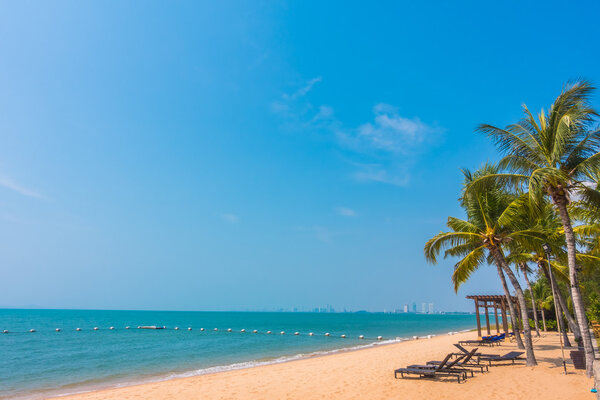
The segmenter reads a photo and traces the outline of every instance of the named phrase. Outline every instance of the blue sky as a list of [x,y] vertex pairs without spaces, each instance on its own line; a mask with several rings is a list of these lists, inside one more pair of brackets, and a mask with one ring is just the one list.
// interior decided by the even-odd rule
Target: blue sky
[[473,168],[496,156],[489,142],[472,131],[481,122],[504,125],[519,119],[522,102],[535,109],[549,105],[565,81],[583,76],[599,84],[596,18],[600,8],[595,2],[470,3],[376,2],[140,2],[2,2],[0,18],[0,307],[27,307],[212,310],[312,307],[328,304],[341,308],[377,310],[399,308],[406,302],[434,302],[439,310],[471,310],[465,294],[501,292],[492,268],[483,268],[455,295],[450,282],[452,259],[431,267],[423,260],[422,247],[427,239],[444,228],[447,215],[462,216],[457,204],[462,168]]

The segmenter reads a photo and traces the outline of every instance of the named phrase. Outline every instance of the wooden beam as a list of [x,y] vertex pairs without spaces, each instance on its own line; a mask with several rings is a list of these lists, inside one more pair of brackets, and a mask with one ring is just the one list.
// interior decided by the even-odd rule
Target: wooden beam
[[489,313],[487,304],[487,300],[486,302],[485,311],[486,324],[487,334],[489,337],[491,334],[490,328]]
[[475,304],[475,308],[477,325],[478,336],[481,338],[482,337],[481,332],[481,328],[480,317],[478,300],[476,299],[474,300]]
[[508,336],[509,331],[508,327],[508,323],[506,310],[506,306],[505,301],[502,301],[501,304],[502,322],[504,331]]
[[496,301],[494,301],[494,310],[495,322],[496,326],[497,334],[500,334],[499,322],[498,317],[498,305]]

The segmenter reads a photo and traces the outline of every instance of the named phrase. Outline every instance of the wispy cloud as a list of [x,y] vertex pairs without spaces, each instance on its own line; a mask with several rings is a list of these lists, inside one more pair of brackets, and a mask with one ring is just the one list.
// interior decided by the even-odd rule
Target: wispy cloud
[[43,196],[38,192],[21,185],[9,177],[5,175],[0,175],[0,186],[1,186],[25,196],[35,198],[43,198]]
[[358,215],[355,210],[345,207],[337,207],[335,210],[338,215],[346,217],[354,217]]
[[369,182],[374,182],[388,184],[401,187],[403,186],[407,186],[410,181],[410,176],[407,166],[400,163],[391,163],[387,165],[379,164],[355,164],[357,169],[351,177],[358,182],[366,183]]
[[305,86],[302,87],[292,94],[290,95],[285,93],[282,97],[286,100],[295,100],[306,95],[307,93],[311,91],[314,85],[322,81],[322,77],[317,77],[308,81]]
[[409,118],[404,117],[398,114],[397,108],[390,105],[381,103],[377,105],[373,108],[374,115],[374,121],[363,124],[357,130],[356,136],[359,140],[364,141],[375,148],[393,152],[407,152],[426,140],[428,136],[437,133],[440,129],[424,123],[417,117]]
[[333,107],[325,104],[317,106],[311,104],[308,94],[315,84],[323,80],[319,77],[311,80],[291,95],[283,95],[282,99],[271,104],[271,110],[282,118],[282,129],[297,132],[307,132],[319,135],[321,139],[329,137],[349,159],[360,159],[362,164],[349,161],[357,169],[351,173],[351,178],[358,182],[375,182],[400,186],[407,186],[410,176],[410,166],[417,162],[420,155],[433,145],[443,130],[438,125],[425,123],[418,117],[401,115],[398,108],[386,103],[378,103],[372,108],[373,116],[372,120],[350,127],[345,126],[343,122],[337,118]]
[[240,219],[237,215],[230,213],[225,213],[220,216],[224,219],[223,220],[231,224],[235,224],[239,222],[240,220]]

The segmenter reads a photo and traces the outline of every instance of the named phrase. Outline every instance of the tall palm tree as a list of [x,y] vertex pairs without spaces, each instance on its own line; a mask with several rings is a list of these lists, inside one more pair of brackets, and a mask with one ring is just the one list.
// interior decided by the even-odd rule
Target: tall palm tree
[[546,332],[547,328],[545,316],[545,310],[550,310],[552,306],[552,298],[551,293],[549,287],[540,280],[538,280],[532,287],[532,299],[535,298],[536,305],[540,309],[543,323],[543,331]]
[[[483,188],[465,193],[461,201],[467,215],[467,221],[449,216],[447,225],[452,231],[439,233],[427,242],[424,249],[425,257],[430,263],[436,263],[438,255],[444,250],[444,257],[453,256],[462,258],[456,263],[452,279],[455,290],[468,279],[470,275],[490,258],[496,265],[500,278],[504,280],[504,273],[508,277],[515,290],[520,307],[528,366],[537,365],[534,352],[525,298],[517,278],[505,259],[503,248],[510,242],[515,241],[525,244],[539,239],[534,230],[523,226],[522,221],[518,214],[524,200],[524,196],[516,197],[493,186]],[[487,165],[474,174],[464,170],[466,187],[479,176],[496,170],[494,166]],[[513,317],[513,328],[517,326]],[[512,317],[517,315],[511,310]]]
[[528,189],[531,200],[534,204],[541,204],[542,197],[549,196],[557,210],[563,226],[566,242],[570,282],[570,290],[575,313],[582,336],[586,356],[587,374],[591,377],[594,352],[579,283],[576,255],[576,242],[568,207],[571,197],[575,194],[584,199],[587,204],[600,208],[600,193],[584,184],[587,176],[600,170],[600,131],[591,129],[597,115],[589,104],[589,97],[594,88],[587,80],[566,85],[547,112],[541,111],[537,118],[523,105],[525,116],[519,123],[509,125],[504,129],[489,125],[482,125],[477,129],[491,138],[505,155],[499,165],[507,171],[494,177],[512,185],[522,184]]
[[537,314],[535,297],[533,292],[531,283],[529,279],[528,274],[531,272],[526,262],[520,262],[518,264],[522,272],[531,296],[532,309],[534,317],[534,324],[536,332],[537,337],[540,337],[539,323]]

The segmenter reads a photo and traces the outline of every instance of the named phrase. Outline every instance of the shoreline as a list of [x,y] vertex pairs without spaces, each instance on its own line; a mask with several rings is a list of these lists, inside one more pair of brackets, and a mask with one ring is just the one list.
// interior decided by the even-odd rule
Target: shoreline
[[170,372],[117,384],[106,382],[93,388],[53,394],[49,398],[47,394],[61,389],[40,390],[38,395],[25,396],[22,400],[51,399],[60,399],[108,390],[121,389],[143,385],[159,383],[229,372],[290,363],[303,360],[330,356],[388,346],[419,340],[429,340],[442,335],[457,335],[475,331],[473,329],[465,329],[457,331],[452,331],[445,333],[439,332],[410,337],[397,337],[393,339],[376,340],[372,338],[366,339],[367,343],[328,350],[321,350],[308,353],[301,353],[277,357],[269,360],[259,359],[190,370],[185,372]]
[[[558,336],[549,332],[539,339],[543,344],[537,352],[540,365],[532,368],[521,365],[492,368],[492,372],[471,378],[461,385],[433,380],[403,379],[393,379],[393,369],[415,363],[421,363],[431,359],[438,359],[452,350],[452,343],[475,336],[471,331],[454,334],[434,336],[430,339],[409,340],[377,344],[371,347],[338,351],[332,354],[315,355],[293,360],[186,377],[179,377],[161,381],[52,397],[70,400],[102,400],[123,398],[142,399],[153,397],[181,399],[196,398],[213,399],[230,398],[291,398],[392,398],[419,399],[431,394],[431,390],[443,389],[440,399],[452,399],[466,391],[478,393],[483,390],[491,394],[486,398],[507,398],[509,392],[519,389],[512,398],[529,398],[535,395],[540,387],[549,387],[547,399],[591,399],[588,386],[592,383],[582,372],[574,371],[570,364],[568,376],[560,375],[561,368],[553,364],[554,358],[558,358]],[[485,352],[502,354],[515,348],[511,342],[498,347],[485,348]],[[474,394],[463,398],[477,398]],[[520,397],[524,392],[527,397]]]

